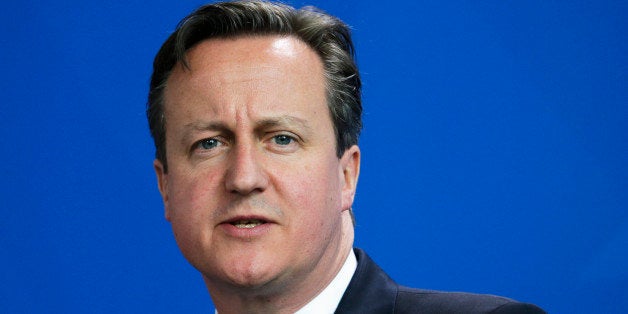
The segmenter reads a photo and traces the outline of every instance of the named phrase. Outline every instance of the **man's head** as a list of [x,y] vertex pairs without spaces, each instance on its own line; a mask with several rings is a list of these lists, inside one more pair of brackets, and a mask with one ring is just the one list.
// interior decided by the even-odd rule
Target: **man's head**
[[298,10],[282,4],[259,1],[236,1],[204,6],[195,11],[180,22],[176,30],[163,44],[154,61],[154,69],[150,85],[147,113],[150,128],[156,149],[156,158],[161,161],[166,172],[168,168],[165,140],[166,124],[163,107],[163,92],[171,72],[177,63],[187,65],[186,58],[187,51],[202,41],[214,38],[233,38],[241,36],[262,35],[279,35],[292,36],[301,40],[317,53],[323,62],[326,80],[327,100],[334,127],[338,158],[347,148],[357,144],[362,125],[361,86],[360,76],[354,58],[354,49],[348,27],[341,21],[334,17],[321,12],[312,7],[308,7]]
[[188,261],[202,273],[215,304],[221,311],[235,307],[244,310],[248,306],[273,312],[280,310],[296,310],[323,289],[341,267],[353,244],[353,229],[350,214],[359,173],[360,151],[356,145],[360,126],[360,81],[352,56],[352,46],[346,26],[336,19],[313,11],[297,11],[286,6],[260,2],[239,2],[205,6],[194,12],[180,24],[176,31],[166,42],[156,57],[149,99],[148,115],[157,150],[154,165],[165,207],[166,217],[171,223],[178,245]]

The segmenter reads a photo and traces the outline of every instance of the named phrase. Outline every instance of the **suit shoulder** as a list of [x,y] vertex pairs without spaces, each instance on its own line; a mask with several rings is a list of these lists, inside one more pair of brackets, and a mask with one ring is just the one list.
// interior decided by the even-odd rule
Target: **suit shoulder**
[[546,313],[541,309],[533,304],[523,303],[510,299],[492,295],[455,292],[448,292],[418,289],[414,289],[401,286],[398,291],[395,306],[395,313],[432,313],[459,313],[516,314],[538,314]]

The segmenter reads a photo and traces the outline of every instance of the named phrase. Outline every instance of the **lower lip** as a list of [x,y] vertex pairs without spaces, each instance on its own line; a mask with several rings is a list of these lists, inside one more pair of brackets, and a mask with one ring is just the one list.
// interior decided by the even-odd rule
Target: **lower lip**
[[220,227],[228,236],[245,240],[250,240],[253,238],[259,237],[269,232],[273,224],[271,223],[264,223],[259,225],[252,228],[239,228],[229,223],[224,223],[219,225]]

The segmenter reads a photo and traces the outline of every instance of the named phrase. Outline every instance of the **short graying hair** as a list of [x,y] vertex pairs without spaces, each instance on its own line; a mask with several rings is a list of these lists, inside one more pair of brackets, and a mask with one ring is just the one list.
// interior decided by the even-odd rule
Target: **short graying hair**
[[327,100],[336,138],[336,149],[338,158],[351,146],[357,144],[362,125],[361,82],[355,59],[354,48],[348,26],[340,20],[313,7],[305,7],[299,10],[283,4],[256,0],[246,1],[223,2],[202,6],[183,19],[162,46],[156,56],[154,61],[147,107],[147,116],[156,151],[156,158],[162,162],[165,173],[167,169],[165,134],[167,126],[164,114],[163,94],[168,79],[175,65],[180,63],[187,67],[186,52],[200,42],[212,38],[230,38],[251,35],[278,35],[293,36],[304,42],[318,54],[322,61],[326,78]]

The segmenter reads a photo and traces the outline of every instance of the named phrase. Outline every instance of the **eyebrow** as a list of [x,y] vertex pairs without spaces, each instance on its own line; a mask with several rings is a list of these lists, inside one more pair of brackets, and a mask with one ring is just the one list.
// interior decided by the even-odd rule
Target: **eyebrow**
[[257,122],[255,129],[258,130],[276,126],[295,126],[305,130],[309,132],[311,129],[309,125],[306,120],[296,117],[288,115],[284,115],[282,116],[263,119]]
[[183,127],[183,138],[182,136],[183,143],[187,143],[193,141],[193,137],[195,133],[205,131],[220,131],[229,135],[231,137],[233,133],[224,123],[211,121],[207,122],[201,121],[196,121],[185,124]]
[[[278,126],[294,126],[307,132],[311,132],[311,128],[306,120],[294,116],[286,115],[281,116],[265,118],[255,122],[255,126],[254,131],[259,132],[262,130]],[[195,132],[206,131],[219,131],[224,133],[230,137],[234,136],[234,132],[225,123],[217,121],[194,121],[183,126],[184,132],[183,141],[187,142],[191,141],[191,138]]]

